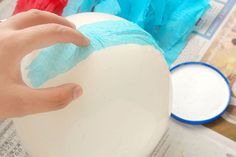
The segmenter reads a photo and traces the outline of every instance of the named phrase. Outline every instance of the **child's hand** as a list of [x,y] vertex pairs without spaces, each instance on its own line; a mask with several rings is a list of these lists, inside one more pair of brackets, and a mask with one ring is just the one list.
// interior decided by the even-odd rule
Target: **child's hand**
[[80,46],[85,46],[89,45],[89,40],[80,33],[76,31],[74,25],[65,19],[54,14],[36,10],[32,10],[27,12],[16,15],[4,22],[0,23],[0,119],[18,116],[22,116],[35,113],[44,112],[60,109],[64,107],[75,98],[79,97],[82,93],[81,87],[75,84],[68,84],[57,87],[37,90],[29,88],[22,80],[20,68],[20,64],[23,57],[34,50],[46,47],[56,43],[68,43],[70,42]]

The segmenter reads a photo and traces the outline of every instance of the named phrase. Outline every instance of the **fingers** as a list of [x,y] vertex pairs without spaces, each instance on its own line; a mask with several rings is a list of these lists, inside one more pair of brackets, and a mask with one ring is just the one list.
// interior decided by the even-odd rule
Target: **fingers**
[[28,11],[26,12],[20,13],[8,19],[8,24],[9,26],[14,28],[15,29],[22,29],[34,26],[43,24],[54,23],[62,25],[73,28],[75,28],[75,25],[64,18],[52,13],[44,11],[41,11],[33,9],[33,10]]
[[23,41],[25,42],[21,44],[25,44],[28,43],[27,46],[21,46],[21,50],[24,54],[24,55],[36,49],[44,48],[57,43],[72,43],[79,46],[88,46],[89,44],[89,39],[86,38],[83,34],[76,30],[68,27],[56,24],[46,24],[44,25],[40,25],[32,27],[22,30],[19,31],[18,40],[16,41]]
[[28,88],[30,87],[24,86],[19,87],[21,94],[19,94],[22,100],[24,100],[21,105],[23,110],[22,115],[34,114],[35,113],[47,112],[61,109],[68,105],[70,102],[82,95],[82,91],[81,87],[75,84],[68,84],[60,86],[44,89],[39,89],[39,90]]

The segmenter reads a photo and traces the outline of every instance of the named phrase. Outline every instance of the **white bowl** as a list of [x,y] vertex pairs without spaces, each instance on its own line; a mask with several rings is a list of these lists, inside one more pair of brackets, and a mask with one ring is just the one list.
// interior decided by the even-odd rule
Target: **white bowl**
[[[170,113],[169,111],[171,94],[169,72],[168,67],[160,51],[151,46],[147,46],[135,44],[127,44],[110,47],[102,50],[91,55],[68,72],[60,75],[46,82],[42,87],[48,87],[73,82],[80,84],[83,88],[83,96],[64,109],[48,113],[38,114],[14,119],[17,130],[27,150],[32,157],[145,157],[149,155],[160,140],[166,129]],[[85,13],[68,17],[69,20],[80,26],[85,24],[108,20],[124,20],[117,17],[105,14],[91,13]],[[22,63],[22,73],[25,82],[30,85],[25,68],[36,57],[33,52],[25,58]]]

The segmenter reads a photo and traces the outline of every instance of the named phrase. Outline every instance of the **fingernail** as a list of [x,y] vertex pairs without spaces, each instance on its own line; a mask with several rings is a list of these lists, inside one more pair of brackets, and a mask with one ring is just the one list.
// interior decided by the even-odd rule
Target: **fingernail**
[[85,41],[85,46],[89,46],[90,44],[90,40],[86,37],[84,37]]
[[82,91],[81,87],[78,86],[77,88],[76,86],[73,92],[73,99],[76,99],[82,95]]

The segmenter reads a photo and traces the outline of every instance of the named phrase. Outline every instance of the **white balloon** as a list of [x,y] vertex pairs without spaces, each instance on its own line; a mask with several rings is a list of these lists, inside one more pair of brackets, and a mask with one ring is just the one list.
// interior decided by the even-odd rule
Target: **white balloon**
[[[145,157],[150,154],[164,133],[168,124],[171,93],[170,74],[166,63],[161,53],[152,46],[148,46],[133,44],[127,44],[104,49],[91,55],[68,72],[62,74],[46,82],[42,87],[49,87],[72,82],[80,84],[83,88],[83,96],[70,104],[68,107],[59,111],[39,114],[14,119],[17,130],[27,150],[32,157]],[[107,20],[124,20],[117,17],[109,15],[96,13],[85,13],[69,17],[68,19],[80,26],[90,23]],[[22,73],[25,82],[30,85],[27,79],[27,72],[25,68],[35,58],[36,54],[30,54],[22,61]]]

